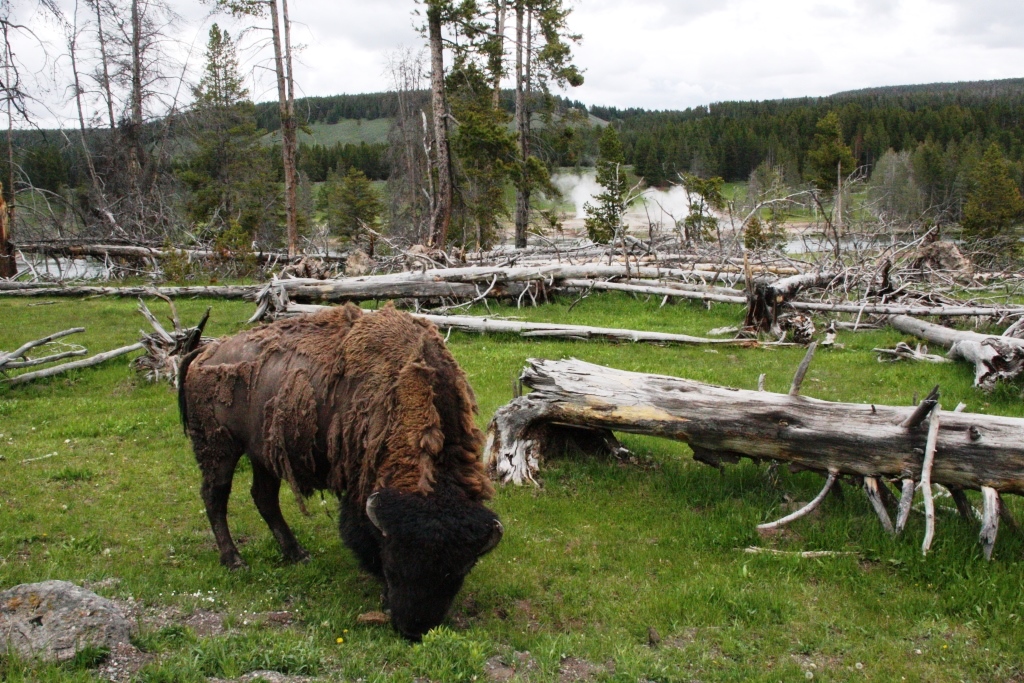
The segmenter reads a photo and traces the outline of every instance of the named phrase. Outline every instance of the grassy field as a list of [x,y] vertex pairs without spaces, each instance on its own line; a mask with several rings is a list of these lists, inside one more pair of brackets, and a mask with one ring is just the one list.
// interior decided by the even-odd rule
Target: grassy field
[[[392,119],[343,119],[334,124],[319,123],[310,125],[311,134],[301,131],[297,134],[300,144],[318,144],[326,146],[331,146],[337,143],[346,144],[358,144],[362,142],[369,144],[386,142],[392,123]],[[281,139],[280,130],[263,137],[267,144],[279,143]]]
[[[754,525],[779,516],[790,501],[807,501],[821,487],[820,476],[783,474],[775,487],[764,468],[745,463],[720,472],[693,463],[684,444],[625,435],[636,462],[555,458],[543,465],[543,488],[502,488],[492,503],[507,527],[504,540],[470,575],[446,626],[411,646],[387,627],[357,626],[355,616],[378,607],[379,590],[337,538],[335,500],[314,497],[304,518],[289,494],[282,495],[285,514],[314,558],[304,566],[283,565],[275,543],[248,496],[250,474],[244,466],[237,473],[229,518],[250,569],[232,574],[221,568],[199,496],[199,477],[168,386],[143,384],[122,360],[67,377],[0,391],[0,587],[57,578],[90,585],[103,595],[139,606],[141,631],[134,643],[153,658],[135,677],[149,683],[231,678],[262,668],[341,681],[485,680],[485,660],[501,656],[534,681],[572,680],[572,673],[609,681],[1024,681],[1024,539],[1004,528],[991,564],[982,560],[975,527],[952,515],[949,499],[941,499],[937,540],[927,560],[919,554],[924,521],[916,514],[905,537],[887,538],[863,495],[853,490],[774,538],[760,539]],[[786,390],[803,349],[716,349],[524,340],[453,333],[449,343],[478,393],[481,426],[510,398],[512,379],[528,357],[574,357],[631,370],[669,374],[750,389],[765,372],[769,390]],[[1004,388],[987,397],[971,389],[972,370],[964,364],[879,364],[870,349],[902,340],[897,332],[879,331],[839,336],[846,348],[818,352],[803,391],[817,398],[906,405],[939,382],[947,407],[964,400],[969,410],[1024,416],[1018,389]],[[79,340],[95,352],[134,341],[144,324],[131,301],[65,300],[44,307],[0,298],[0,350],[75,324],[88,327]],[[698,334],[742,320],[736,306],[669,305],[617,296],[591,296],[569,312],[569,302],[506,314],[528,318]],[[0,656],[0,681],[90,681],[95,674],[85,665],[43,666]],[[251,304],[189,300],[178,307],[187,323],[213,304],[210,332],[216,336],[243,329]],[[751,544],[790,550],[840,550],[856,554],[814,560],[744,554]],[[209,611],[224,623],[211,631],[197,626]],[[291,614],[288,625],[264,617],[281,610]],[[650,627],[660,634],[660,646],[648,645]]]

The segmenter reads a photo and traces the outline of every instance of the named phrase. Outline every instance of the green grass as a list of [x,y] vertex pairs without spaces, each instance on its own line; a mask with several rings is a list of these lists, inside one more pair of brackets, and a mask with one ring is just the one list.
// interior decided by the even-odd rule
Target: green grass
[[[528,650],[537,663],[532,680],[556,680],[563,655],[615,666],[600,676],[613,681],[793,681],[812,671],[817,681],[1007,681],[1024,677],[1023,540],[1004,527],[991,564],[982,560],[975,527],[950,514],[943,499],[934,551],[926,560],[919,555],[924,522],[915,515],[906,536],[892,540],[883,533],[864,496],[853,490],[773,539],[759,539],[755,524],[780,516],[784,494],[806,502],[822,485],[818,475],[783,473],[776,489],[763,468],[747,463],[718,471],[693,463],[686,445],[652,438],[623,436],[637,463],[557,457],[543,464],[543,488],[501,488],[492,504],[507,528],[503,543],[471,573],[446,626],[420,645],[409,645],[388,628],[355,625],[356,615],[378,607],[379,590],[337,538],[335,500],[311,499],[312,517],[303,517],[289,494],[281,495],[285,514],[314,558],[304,566],[287,566],[248,496],[249,468],[237,472],[229,519],[251,570],[232,574],[221,568],[200,499],[198,471],[178,421],[174,394],[168,386],[144,384],[122,359],[65,377],[0,391],[0,587],[57,578],[77,582],[118,578],[100,593],[154,607],[223,612],[230,630],[203,638],[181,624],[143,630],[134,642],[158,658],[138,675],[141,681],[199,681],[267,668],[340,680],[479,680],[485,658]],[[804,349],[737,349],[549,341],[452,333],[449,346],[468,374],[480,402],[480,426],[510,398],[513,379],[529,357],[576,357],[629,370],[664,373],[749,389],[764,372],[769,390],[786,391]],[[906,405],[940,383],[945,406],[964,400],[972,411],[1024,416],[1018,389],[1007,386],[986,397],[971,388],[972,372],[966,364],[879,364],[870,348],[893,345],[904,338],[891,330],[839,335],[846,348],[819,351],[804,384],[804,394],[825,399]],[[130,343],[144,324],[130,300],[85,299],[29,308],[27,302],[0,299],[0,350],[75,324],[88,329],[74,340],[96,351]],[[528,319],[700,334],[743,319],[739,306],[659,305],[660,301],[593,295],[569,312],[569,300],[537,309],[500,311]],[[87,663],[56,668],[0,657],[0,681],[92,681]],[[253,306],[245,302],[181,301],[182,321],[193,322],[212,303],[210,335],[240,331]],[[743,554],[749,545],[853,551],[860,555],[811,560]],[[283,629],[248,623],[247,612],[293,611],[295,623]],[[661,647],[647,647],[649,627],[661,633]]]
[[[358,144],[362,142],[370,144],[387,142],[388,135],[392,124],[392,119],[374,119],[370,120],[360,119],[343,119],[334,124],[319,123],[310,125],[311,134],[300,130],[298,137],[300,144],[318,144],[326,146],[331,146],[337,143],[347,144]],[[269,144],[281,142],[280,131],[265,135],[264,140]]]

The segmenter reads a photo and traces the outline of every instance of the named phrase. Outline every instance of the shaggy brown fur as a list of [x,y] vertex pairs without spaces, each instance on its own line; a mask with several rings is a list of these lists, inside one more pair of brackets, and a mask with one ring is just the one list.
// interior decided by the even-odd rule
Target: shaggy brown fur
[[387,486],[406,492],[431,493],[439,469],[458,484],[472,501],[488,500],[494,492],[478,458],[483,436],[472,419],[477,410],[471,388],[434,327],[389,307],[365,317],[358,308],[350,304],[306,317],[283,321],[210,344],[189,366],[185,387],[186,430],[194,441],[197,460],[204,471],[220,467],[226,451],[244,450],[306,497],[319,488],[350,494],[361,507],[373,491]]

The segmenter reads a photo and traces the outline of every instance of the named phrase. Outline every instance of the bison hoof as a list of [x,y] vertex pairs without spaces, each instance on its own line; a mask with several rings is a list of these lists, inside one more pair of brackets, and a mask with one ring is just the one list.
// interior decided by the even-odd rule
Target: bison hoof
[[241,556],[236,553],[235,554],[221,558],[221,564],[232,571],[247,569],[248,565]]
[[308,563],[311,558],[310,552],[300,547],[295,551],[285,554],[285,558],[287,562],[296,564],[301,563]]

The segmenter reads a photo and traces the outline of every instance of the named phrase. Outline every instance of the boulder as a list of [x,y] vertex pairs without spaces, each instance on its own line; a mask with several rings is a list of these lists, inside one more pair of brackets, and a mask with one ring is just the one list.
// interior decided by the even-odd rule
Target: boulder
[[20,585],[0,593],[0,650],[12,649],[22,657],[29,658],[36,657],[48,661],[63,661],[71,659],[81,650],[89,646],[111,648],[129,641],[130,623],[112,602],[85,589],[65,581],[47,581],[40,583]]

